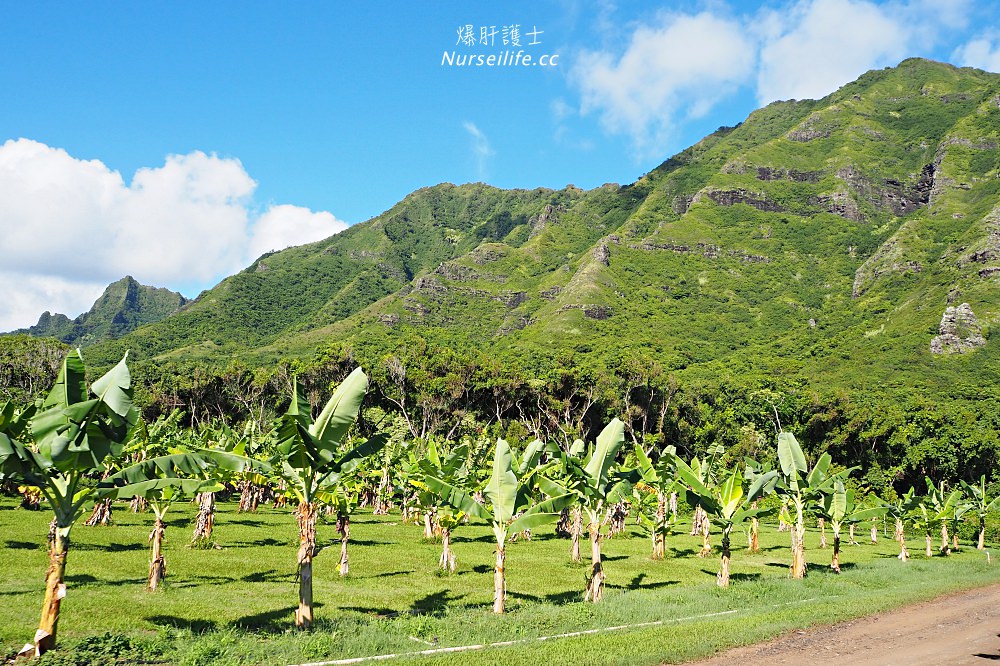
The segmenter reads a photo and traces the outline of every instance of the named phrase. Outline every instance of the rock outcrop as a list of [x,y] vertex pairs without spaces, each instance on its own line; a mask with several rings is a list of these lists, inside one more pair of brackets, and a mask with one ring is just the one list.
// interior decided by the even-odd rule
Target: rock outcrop
[[956,307],[950,306],[946,308],[939,326],[939,334],[930,341],[930,352],[937,354],[950,354],[971,352],[985,345],[986,341],[982,334],[982,329],[969,303],[963,303]]

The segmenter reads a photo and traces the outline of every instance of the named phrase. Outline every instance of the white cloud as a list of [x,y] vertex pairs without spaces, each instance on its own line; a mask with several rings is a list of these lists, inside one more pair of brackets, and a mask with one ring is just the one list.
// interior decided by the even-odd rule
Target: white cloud
[[477,177],[481,180],[485,180],[489,161],[495,154],[489,141],[485,134],[472,122],[467,121],[462,124],[464,128],[471,138],[471,148],[477,171]]
[[670,13],[662,14],[653,26],[639,26],[632,35],[625,52],[618,56],[608,51],[588,51],[581,53],[570,74],[571,80],[581,92],[581,113],[598,113],[605,128],[614,133],[623,133],[631,137],[638,155],[660,154],[677,123],[703,115],[722,99],[736,90],[753,72],[755,45],[738,22],[706,12],[695,15]]
[[775,26],[773,15],[770,22],[780,33],[767,37],[762,47],[757,86],[758,100],[763,104],[779,99],[802,99],[823,97],[873,67],[895,64],[907,56],[909,31],[891,7],[881,7],[870,2],[851,0],[815,0],[799,3]]
[[0,148],[0,256],[4,257],[0,286],[5,294],[16,294],[0,303],[0,331],[33,324],[42,311],[62,312],[72,317],[87,309],[107,284],[129,273],[142,283],[175,288],[212,282],[249,264],[261,247],[278,249],[319,239],[345,229],[346,225],[328,213],[315,213],[294,206],[273,206],[258,217],[250,213],[255,183],[238,160],[198,152],[168,156],[163,166],[138,170],[130,183],[99,161],[78,160],[63,150],[25,139],[7,141]]
[[249,256],[255,258],[266,252],[279,251],[288,247],[321,240],[346,229],[348,225],[328,212],[313,212],[306,208],[292,205],[278,205],[272,207],[256,221],[249,247]]
[[991,36],[983,36],[972,40],[957,48],[952,56],[957,65],[974,67],[993,72],[1000,72],[1000,40]]

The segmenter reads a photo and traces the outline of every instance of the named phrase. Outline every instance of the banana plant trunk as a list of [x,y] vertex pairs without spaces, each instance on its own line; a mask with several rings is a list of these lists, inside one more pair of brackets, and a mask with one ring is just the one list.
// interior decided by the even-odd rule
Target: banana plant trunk
[[957,525],[952,534],[952,549],[957,552],[960,548],[957,531]]
[[949,548],[949,538],[947,526],[946,522],[942,522],[941,531],[941,543],[940,552],[944,555],[948,555],[950,551]]
[[855,538],[855,524],[851,523],[849,527],[849,545],[859,545]]
[[585,597],[585,601],[598,602],[603,595],[603,582],[606,577],[602,565],[600,540],[601,542],[600,525],[596,522],[590,522],[588,529],[590,535],[591,547],[591,571],[587,586]]
[[439,566],[445,571],[454,573],[456,569],[456,557],[451,547],[451,530],[446,527],[442,527],[442,543],[443,545],[442,554],[439,561]]
[[980,526],[977,547],[978,550],[985,550],[985,524],[983,520],[980,520]]
[[653,546],[652,559],[664,559],[665,553],[666,512],[667,514],[666,499],[663,493],[658,491],[657,494],[658,501],[654,524],[653,537]]
[[426,510],[423,515],[424,525],[423,538],[428,541],[432,541],[434,537],[433,520],[432,510]]
[[877,519],[873,519],[870,535],[872,544],[877,544],[878,536]]
[[505,578],[505,546],[507,538],[506,531],[496,527],[494,529],[497,544],[495,569],[494,578],[494,599],[493,612],[497,614],[503,614],[505,610],[506,587]]
[[583,519],[582,510],[578,507],[572,509],[571,537],[571,551],[570,556],[572,562],[577,563],[582,561],[580,542],[583,531]]
[[165,535],[166,524],[158,514],[155,520],[153,529],[149,536],[148,541],[152,543],[151,550],[151,558],[147,586],[148,591],[156,591],[166,575],[165,557],[162,548]]
[[932,557],[932,539],[929,529],[926,533],[925,538],[926,551],[925,553],[927,557]]
[[112,502],[111,498],[106,498],[95,503],[92,514],[84,524],[87,526],[106,526],[112,524],[113,520],[112,509]]
[[315,554],[316,536],[317,505],[313,502],[300,502],[296,514],[299,529],[300,545],[297,556],[299,579],[299,604],[295,616],[295,623],[298,628],[307,629],[311,627],[313,619],[312,560]]
[[66,588],[64,580],[67,556],[70,544],[70,527],[57,527],[55,538],[51,546],[49,554],[50,563],[46,575],[46,588],[39,627],[35,635],[34,656],[40,656],[55,646],[61,601],[66,596]]
[[[759,522],[756,516],[752,516],[751,520],[748,543],[748,548],[749,552],[754,553],[760,552],[759,541]],[[756,509],[757,507],[757,502],[756,500],[751,504],[751,508]]]
[[825,531],[825,518],[818,518],[818,525],[820,532],[820,548],[824,550],[827,546],[827,541]]
[[831,568],[835,573],[840,574],[841,570],[839,559],[840,551],[840,531],[835,526],[833,540],[833,553],[831,565]]
[[731,560],[730,541],[730,536],[731,526],[723,530],[721,546],[722,550],[721,565],[720,570],[717,575],[717,585],[721,588],[728,588],[730,584],[730,564]]
[[804,579],[807,567],[804,546],[805,526],[803,514],[801,507],[797,507],[797,518],[796,523],[793,529],[793,560],[791,573],[793,578],[798,579]]
[[341,546],[340,561],[338,566],[338,570],[341,576],[347,576],[349,572],[348,543],[350,536],[350,515],[343,513],[338,513],[336,528],[337,532],[341,535]]
[[707,557],[711,555],[712,549],[710,538],[710,533],[711,523],[708,514],[702,511],[701,523],[700,527],[702,539],[702,547],[698,554],[699,557]]
[[145,512],[148,508],[148,501],[144,498],[140,496],[134,496],[130,502],[130,510],[134,513],[138,513]]
[[215,496],[214,492],[205,492],[199,494],[198,498],[199,504],[199,509],[196,519],[192,539],[192,543],[198,545],[204,545],[210,542],[214,525],[215,503]]
[[909,554],[906,547],[903,521],[898,517],[896,521],[894,537],[896,541],[900,544],[900,552],[897,558],[902,561],[906,562],[909,558]]

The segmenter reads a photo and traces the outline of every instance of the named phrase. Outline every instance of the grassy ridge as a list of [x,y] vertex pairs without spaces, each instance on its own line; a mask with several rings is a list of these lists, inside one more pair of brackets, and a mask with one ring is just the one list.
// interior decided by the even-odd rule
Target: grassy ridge
[[[316,559],[315,574],[318,626],[310,635],[291,632],[295,598],[294,561],[297,533],[291,511],[263,509],[256,515],[235,515],[235,505],[222,503],[215,527],[219,550],[186,549],[194,508],[184,504],[168,515],[166,588],[153,595],[144,590],[150,517],[116,509],[116,527],[74,529],[60,633],[64,649],[51,655],[54,661],[86,649],[86,638],[111,632],[113,636],[89,642],[129,641],[128,658],[183,663],[289,663],[422,650],[427,648],[526,639],[581,630],[663,620],[665,625],[429,658],[432,663],[535,663],[539,660],[594,663],[656,663],[693,658],[731,645],[751,643],[791,628],[857,616],[952,590],[1000,581],[1000,568],[988,566],[983,555],[970,547],[950,558],[922,558],[922,541],[909,544],[914,558],[904,566],[895,559],[896,544],[880,536],[879,544],[844,548],[844,573],[838,577],[828,572],[829,550],[819,550],[817,533],[806,535],[811,575],[804,581],[789,581],[787,535],[763,526],[761,555],[747,555],[735,538],[732,589],[723,592],[714,587],[718,560],[694,557],[700,543],[682,522],[668,540],[668,558],[658,562],[649,559],[650,542],[630,524],[628,536],[608,540],[604,547],[608,585],[607,598],[597,606],[581,602],[586,566],[568,563],[568,541],[553,537],[547,530],[507,549],[509,615],[497,618],[490,613],[493,550],[489,528],[477,524],[456,531],[457,574],[445,577],[435,571],[440,545],[422,542],[420,528],[398,524],[398,516],[357,515],[352,527],[351,576],[338,577],[334,525],[320,525],[318,541],[331,547]],[[8,653],[30,638],[41,601],[46,555],[43,546],[47,514],[17,510],[7,498],[0,503],[0,646]]]

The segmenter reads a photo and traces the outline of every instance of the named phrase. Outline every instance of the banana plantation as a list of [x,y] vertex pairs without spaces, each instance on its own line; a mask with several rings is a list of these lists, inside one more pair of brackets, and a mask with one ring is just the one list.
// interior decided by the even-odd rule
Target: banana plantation
[[[399,566],[389,554],[360,573],[351,564],[352,548],[379,543],[388,552],[415,532],[440,554],[426,564],[444,585],[440,604],[447,606],[449,581],[491,590],[492,613],[508,615],[518,579],[538,579],[531,552],[558,544],[559,557],[579,575],[578,590],[544,602],[576,609],[582,619],[623,594],[614,569],[634,571],[632,588],[642,589],[646,571],[669,571],[688,559],[714,578],[711,603],[734,604],[757,583],[741,567],[741,559],[760,558],[763,548],[786,585],[808,586],[815,575],[842,580],[865,575],[852,559],[858,544],[892,543],[892,567],[914,569],[915,561],[938,564],[971,556],[989,562],[988,547],[998,540],[997,517],[1000,499],[993,479],[957,480],[926,478],[916,486],[872,488],[858,468],[835,462],[830,453],[803,447],[774,410],[773,429],[752,453],[716,442],[696,452],[637,435],[628,411],[587,432],[567,422],[557,435],[524,427],[417,436],[401,393],[397,415],[366,403],[370,380],[359,367],[330,384],[328,393],[307,389],[291,374],[276,418],[203,418],[195,423],[180,409],[145,420],[133,400],[133,382],[126,359],[89,384],[80,352],[68,353],[51,390],[32,404],[7,403],[0,410],[0,478],[11,509],[50,513],[49,534],[14,534],[3,524],[8,545],[47,539],[48,568],[38,571],[38,629],[32,634],[27,608],[17,638],[22,656],[40,656],[56,647],[60,615],[85,612],[73,606],[74,574],[74,530],[116,530],[117,516],[146,516],[148,559],[145,594],[160,595],[185,582],[171,569],[171,559],[187,549],[228,552],[216,524],[224,510],[250,517],[271,511],[298,533],[296,542],[285,544],[285,566],[295,572],[288,626],[316,636],[334,614],[332,600],[314,596],[317,556],[336,561],[335,575],[345,580],[364,575],[371,585],[391,586]],[[469,568],[476,539],[487,539],[494,553],[490,563]],[[606,556],[607,544],[642,539],[641,554]],[[357,528],[375,524],[396,535],[377,542]],[[359,614],[386,616],[358,602]],[[320,536],[323,525],[332,525],[336,538]],[[698,548],[688,551],[676,545],[697,539]],[[169,516],[194,513],[182,526]],[[408,637],[435,646],[437,637]]]

